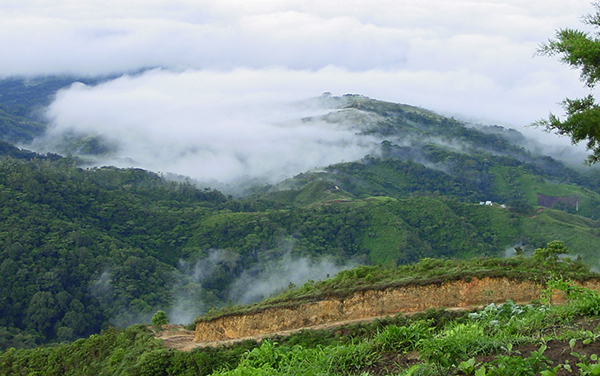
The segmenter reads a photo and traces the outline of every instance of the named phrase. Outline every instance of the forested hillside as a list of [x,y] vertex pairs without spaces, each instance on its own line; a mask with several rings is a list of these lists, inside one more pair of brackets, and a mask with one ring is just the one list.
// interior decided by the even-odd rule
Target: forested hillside
[[55,339],[68,340],[97,332],[112,319],[131,312],[147,312],[152,307],[168,305],[175,278],[186,278],[175,271],[178,259],[182,257],[182,248],[191,231],[190,226],[209,210],[227,200],[220,192],[198,189],[189,184],[177,184],[166,182],[156,175],[142,170],[119,170],[110,168],[82,170],[72,166],[72,161],[64,159],[53,162],[46,159],[34,159],[25,162],[5,157],[0,163],[0,193],[2,221],[0,225],[1,259],[0,270],[3,276],[0,285],[0,325],[4,327],[5,341],[2,347],[20,345],[12,342],[23,338],[11,336],[24,330],[23,336],[48,340]]
[[[110,328],[97,335],[70,343],[31,349],[10,349],[0,354],[0,372],[5,374],[86,375],[322,375],[503,375],[507,374],[530,375],[593,375],[600,367],[598,360],[598,315],[600,304],[600,293],[579,286],[565,278],[583,281],[598,277],[579,262],[557,260],[558,253],[550,251],[554,247],[538,250],[532,260],[521,256],[505,259],[480,259],[469,262],[432,260],[428,259],[414,265],[396,268],[372,267],[350,270],[329,281],[293,289],[270,302],[284,304],[291,299],[310,299],[313,293],[321,294],[341,289],[363,288],[373,284],[413,281],[440,287],[443,281],[459,278],[464,270],[467,278],[477,276],[508,276],[515,281],[528,280],[547,284],[540,299],[529,304],[518,304],[510,300],[469,311],[434,309],[412,315],[403,315],[341,326],[331,330],[303,330],[284,336],[273,336],[260,342],[252,339],[224,346],[203,347],[187,352],[173,350],[154,337],[154,332],[169,329],[136,324],[125,329]],[[553,289],[570,299],[563,305],[552,304]]]
[[[160,308],[181,322],[229,303],[251,303],[309,279],[321,279],[353,266],[377,264],[393,266],[413,263],[424,257],[456,259],[513,254],[516,246],[528,252],[558,238],[588,265],[597,265],[600,240],[598,177],[591,170],[573,169],[556,160],[527,150],[525,138],[518,132],[502,128],[470,125],[410,106],[388,103],[354,95],[341,97],[324,96],[313,100],[327,102],[332,111],[318,119],[306,118],[302,122],[323,121],[343,125],[377,141],[377,152],[357,161],[348,161],[308,171],[274,185],[256,184],[242,196],[233,197],[189,179],[174,183],[163,175],[141,169],[83,165],[84,157],[104,149],[99,138],[90,148],[71,147],[82,153],[65,157],[57,154],[40,155],[1,141],[0,155],[0,348],[29,347],[46,342],[69,341],[95,333],[109,326],[145,322]],[[38,111],[61,85],[69,84],[75,79],[47,78],[36,81],[41,91],[22,80],[2,80],[0,104],[9,121],[0,138],[25,144],[45,128]],[[555,199],[553,205],[539,206],[538,194]]]

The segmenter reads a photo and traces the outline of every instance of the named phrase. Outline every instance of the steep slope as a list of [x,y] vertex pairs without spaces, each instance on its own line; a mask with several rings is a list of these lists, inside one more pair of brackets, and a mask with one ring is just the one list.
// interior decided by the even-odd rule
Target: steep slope
[[[218,192],[198,189],[188,184],[178,184],[166,181],[157,175],[142,170],[109,168],[82,170],[73,166],[73,159],[38,157],[29,160],[29,153],[23,152],[25,158],[20,160],[4,157],[0,161],[0,272],[3,277],[0,282],[0,348],[26,346],[50,340],[69,340],[96,332],[118,318],[125,324],[135,315],[150,315],[157,306],[167,306],[172,300],[172,288],[190,279],[176,268],[182,254],[181,247],[190,231],[187,221],[193,222],[206,211],[227,200]],[[12,154],[22,155],[9,148]]]
[[[510,300],[524,304],[539,300],[545,287],[533,281],[518,281],[505,278],[492,278],[486,277],[482,279],[475,278],[468,280],[451,281],[429,285],[390,287],[384,290],[364,290],[342,298],[331,297],[317,301],[299,303],[268,308],[258,311],[223,316],[210,320],[197,322],[194,342],[220,342],[234,339],[239,340],[252,337],[269,337],[281,332],[308,329],[323,325],[340,326],[349,322],[366,321],[401,314],[421,312],[431,309],[472,309],[493,303],[500,304]],[[600,291],[600,281],[584,283],[583,287]],[[554,301],[561,302],[558,296]]]

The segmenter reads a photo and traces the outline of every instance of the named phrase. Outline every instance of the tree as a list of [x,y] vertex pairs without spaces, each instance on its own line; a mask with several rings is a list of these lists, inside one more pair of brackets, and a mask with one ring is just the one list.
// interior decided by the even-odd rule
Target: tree
[[164,325],[169,324],[170,321],[169,321],[168,317],[164,311],[160,310],[153,315],[152,320],[152,325],[157,327],[160,326]]
[[559,256],[564,254],[568,254],[569,252],[567,248],[562,241],[555,240],[548,243],[546,248],[537,248],[533,253],[533,259],[538,261],[545,262],[547,261],[555,263],[559,261]]
[[[549,118],[537,121],[532,125],[545,127],[547,131],[569,136],[574,145],[585,140],[587,149],[592,152],[586,161],[590,164],[600,162],[600,106],[595,100],[594,95],[590,94],[582,99],[571,99],[567,98],[561,103],[566,112],[566,119],[562,120],[551,112]],[[600,79],[600,33],[591,34],[583,31],[570,29],[559,29],[556,34],[556,39],[552,39],[539,47],[538,54],[549,56],[560,55],[560,61],[581,71],[580,76],[588,88],[593,89]],[[589,14],[583,17],[583,22],[596,28],[600,28],[600,1],[593,4],[596,9],[595,14]]]
[[58,313],[55,300],[51,292],[43,291],[39,291],[32,296],[26,311],[26,315],[25,319],[29,327],[49,337],[52,335],[52,328],[56,321],[56,317]]

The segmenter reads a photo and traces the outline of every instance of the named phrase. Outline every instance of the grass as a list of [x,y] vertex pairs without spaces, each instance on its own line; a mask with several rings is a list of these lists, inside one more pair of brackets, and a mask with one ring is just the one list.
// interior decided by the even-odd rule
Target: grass
[[[600,305],[600,293],[575,288],[568,303],[562,306],[536,305],[518,305],[510,301],[502,305],[491,305],[479,311],[461,314],[445,321],[439,319],[443,312],[437,311],[436,320],[429,317],[413,317],[402,323],[389,323],[382,326],[377,331],[355,336],[353,341],[339,341],[334,344],[316,347],[266,341],[260,347],[246,353],[236,369],[214,373],[215,376],[255,374],[276,375],[463,375],[554,375],[560,369],[569,370],[575,375],[596,375],[600,368],[594,347],[586,350],[585,346],[591,346],[600,339],[600,329],[586,330],[572,330],[583,317],[595,317],[594,313],[581,308]],[[573,287],[561,279],[552,281],[552,286],[568,292]],[[559,342],[565,347],[548,351],[550,345]],[[409,362],[407,353],[419,353],[415,360]],[[559,329],[553,332],[546,331],[549,326]],[[568,361],[567,357],[578,359],[577,363]]]
[[[577,250],[578,254],[582,257],[584,262],[589,265],[598,265],[597,252],[600,247],[600,238],[596,235],[597,229],[585,226],[587,219],[574,216],[564,215],[567,213],[551,210],[546,210],[538,214],[535,219],[527,218],[523,218],[522,223],[522,227],[524,232],[529,234],[531,240],[539,244],[541,240],[552,236],[556,236],[561,239],[568,248]],[[563,217],[571,219],[569,222],[565,222]]]
[[331,279],[316,282],[310,281],[299,287],[293,287],[279,295],[251,305],[235,305],[226,307],[220,310],[208,312],[205,316],[196,318],[196,322],[213,320],[219,317],[259,312],[276,307],[292,307],[308,301],[315,301],[330,298],[344,298],[358,291],[371,290],[382,290],[393,287],[416,285],[440,284],[447,281],[463,279],[490,277],[504,277],[516,280],[534,280],[541,283],[557,276],[577,280],[587,280],[600,277],[598,274],[590,272],[588,268],[580,262],[568,259],[557,262],[543,262],[523,257],[515,257],[505,259],[485,258],[468,261],[429,259],[424,259],[415,264],[392,267],[379,265],[375,266],[364,266],[340,272]]
[[576,185],[568,184],[563,184],[549,181],[539,176],[505,166],[498,165],[490,168],[490,170],[494,175],[494,184],[496,193],[500,196],[507,192],[519,193],[531,206],[538,206],[538,199],[537,194],[540,193],[545,195],[558,197],[565,196],[577,197],[579,201],[579,213],[584,216],[590,216],[594,215],[599,197],[598,193]]

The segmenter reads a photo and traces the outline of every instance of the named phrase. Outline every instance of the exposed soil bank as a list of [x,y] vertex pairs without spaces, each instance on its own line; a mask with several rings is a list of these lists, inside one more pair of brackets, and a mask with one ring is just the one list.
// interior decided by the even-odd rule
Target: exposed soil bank
[[[539,298],[545,286],[532,281],[521,281],[504,278],[494,278],[486,277],[481,279],[473,278],[468,281],[460,280],[422,286],[416,285],[393,287],[381,290],[372,290],[358,291],[345,298],[327,298],[317,301],[292,303],[285,306],[267,308],[258,312],[228,315],[211,320],[198,322],[196,326],[194,341],[201,342],[222,341],[240,338],[260,336],[271,333],[294,330],[350,320],[359,320],[397,314],[424,311],[431,308],[463,308],[484,305],[494,302],[500,303],[510,300],[521,303],[528,302]],[[600,291],[600,281],[587,281],[581,285]],[[565,299],[556,293],[552,298],[555,303]]]

